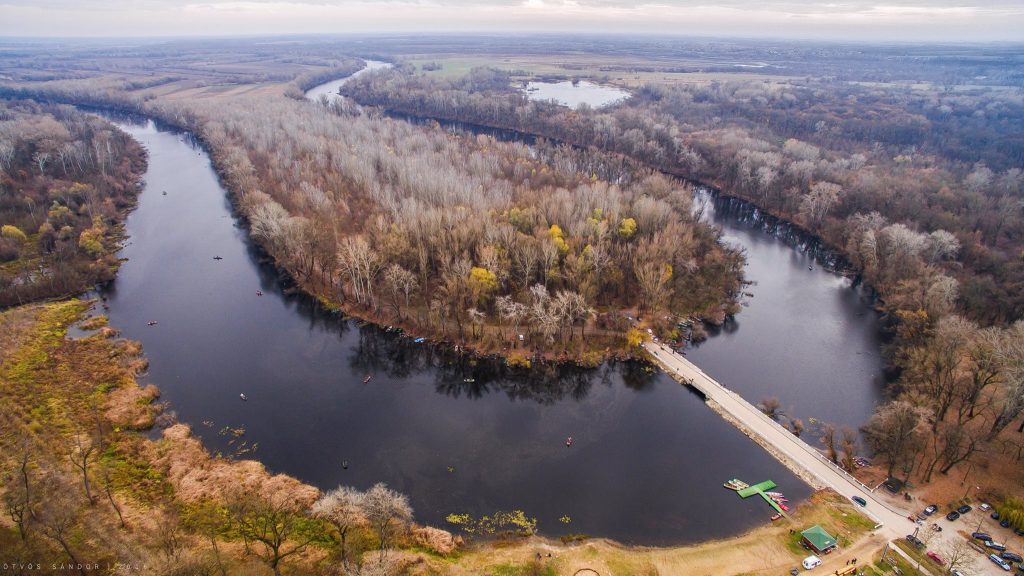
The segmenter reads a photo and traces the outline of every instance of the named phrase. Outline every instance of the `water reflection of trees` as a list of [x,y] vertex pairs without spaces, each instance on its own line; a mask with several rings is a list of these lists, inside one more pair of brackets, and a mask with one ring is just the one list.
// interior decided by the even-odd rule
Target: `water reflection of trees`
[[648,365],[638,362],[607,362],[596,368],[581,368],[573,365],[552,363],[536,363],[529,369],[509,367],[499,358],[481,358],[460,353],[448,348],[426,344],[418,344],[398,334],[367,325],[360,328],[357,342],[349,359],[349,365],[356,374],[383,374],[390,378],[403,379],[419,374],[433,373],[435,389],[438,393],[455,398],[479,399],[489,394],[503,393],[511,400],[530,401],[545,405],[565,400],[581,401],[597,386],[612,387],[617,375],[625,386],[637,391],[644,391],[652,388],[658,373]]
[[778,239],[795,250],[793,256],[802,252],[828,269],[842,269],[847,265],[843,258],[827,247],[818,239],[784,221],[765,213],[754,205],[739,199],[714,194],[712,198],[714,209],[714,220],[719,223],[734,222],[763,232]]

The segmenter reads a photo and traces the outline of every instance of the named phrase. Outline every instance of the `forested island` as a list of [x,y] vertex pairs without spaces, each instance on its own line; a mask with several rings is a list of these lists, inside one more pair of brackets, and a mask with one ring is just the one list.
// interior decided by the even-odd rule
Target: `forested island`
[[[628,350],[629,315],[657,319],[653,324],[672,332],[677,322],[693,316],[719,322],[734,311],[742,286],[742,255],[721,244],[714,229],[696,219],[690,188],[650,169],[597,151],[544,143],[531,147],[478,136],[453,135],[436,128],[269,97],[227,102],[173,104],[156,111],[162,118],[185,117],[209,145],[255,237],[297,283],[327,304],[375,321],[407,327],[411,333],[498,353],[527,364],[534,353],[594,364],[608,353]],[[273,114],[276,123],[259,122]]]

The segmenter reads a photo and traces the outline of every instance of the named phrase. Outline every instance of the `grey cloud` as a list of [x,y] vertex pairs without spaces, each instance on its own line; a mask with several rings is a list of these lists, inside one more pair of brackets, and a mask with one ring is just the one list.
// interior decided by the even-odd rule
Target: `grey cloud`
[[1024,5],[1018,0],[823,0],[808,2],[797,0],[500,0],[489,1],[475,0],[0,0],[0,35],[28,36],[215,35],[281,33],[489,31],[564,31],[764,36],[768,35],[800,38],[932,40],[1024,40]]

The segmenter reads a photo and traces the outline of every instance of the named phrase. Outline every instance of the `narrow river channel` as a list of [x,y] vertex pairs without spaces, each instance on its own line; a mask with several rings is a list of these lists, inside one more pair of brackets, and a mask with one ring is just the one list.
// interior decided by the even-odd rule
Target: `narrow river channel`
[[[410,495],[418,521],[444,527],[446,514],[520,509],[537,518],[543,534],[585,533],[637,544],[679,544],[736,534],[768,520],[771,512],[763,502],[743,501],[721,486],[727,479],[775,480],[794,503],[806,498],[810,488],[703,404],[700,397],[661,374],[634,363],[606,364],[592,371],[567,368],[510,373],[498,363],[468,359],[324,312],[306,298],[285,293],[235,217],[206,155],[187,135],[148,123],[119,121],[121,127],[145,145],[150,154],[146,186],[126,224],[130,241],[120,255],[127,259],[113,285],[105,291],[112,325],[143,344],[151,366],[143,381],[157,383],[173,410],[215,451],[234,452],[239,444],[218,432],[225,426],[245,428],[246,456],[325,489],[341,484],[365,488],[382,481]],[[713,214],[729,239],[747,247],[755,296],[733,324],[689,354],[691,358],[749,398],[775,394],[796,412],[857,425],[878,398],[875,318],[846,281],[821,271],[805,256],[745,216],[739,218],[720,207]]]

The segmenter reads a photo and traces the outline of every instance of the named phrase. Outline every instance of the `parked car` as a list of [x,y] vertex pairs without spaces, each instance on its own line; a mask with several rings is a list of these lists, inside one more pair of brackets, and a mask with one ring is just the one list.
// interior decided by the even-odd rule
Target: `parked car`
[[883,482],[883,486],[890,492],[893,494],[897,494],[902,487],[903,484],[902,481],[895,479],[891,478]]
[[956,511],[952,511],[946,515],[946,519],[949,521],[956,521],[960,516],[960,514]]
[[930,516],[936,512],[937,512],[938,508],[938,506],[934,504],[930,504],[932,505],[927,506],[923,511],[926,516]]
[[924,547],[924,543],[919,539],[912,534],[908,534],[905,538],[907,541],[919,549]]
[[805,570],[810,570],[822,564],[822,560],[818,557],[814,555],[810,555],[802,561],[802,565]]
[[987,503],[981,503],[979,506],[980,510],[987,511],[991,509],[991,506]]
[[941,566],[945,566],[945,562],[937,552],[932,551],[928,551],[926,555],[935,562]]
[[1024,558],[1020,555],[1016,553],[1005,551],[1000,554],[1000,557],[1005,560],[1019,563],[1024,562]]
[[966,576],[960,570],[956,569],[952,569],[950,573],[951,575],[952,576]]
[[1000,543],[992,541],[988,541],[983,544],[987,547],[1001,552],[1006,551],[1006,546]]
[[1014,531],[1015,534],[1019,536],[1024,536],[1024,528],[1015,528]]
[[851,496],[851,500],[859,505],[863,507],[867,507],[867,503],[865,499],[859,496]]
[[991,541],[992,537],[988,534],[983,532],[974,532],[970,535],[974,538],[983,541]]
[[966,514],[972,510],[972,507],[969,505],[964,505],[960,507],[957,510],[961,515]]
[[1010,565],[1005,561],[1001,558],[995,554],[990,554],[989,559],[994,563],[1001,567],[1005,571],[1010,571]]
[[1004,528],[1009,528],[1010,524],[1009,520],[1008,519],[1004,519],[1000,522],[1000,526]]
[[1000,515],[998,511],[993,511],[990,515],[991,518],[995,520],[999,520],[1000,519]]

